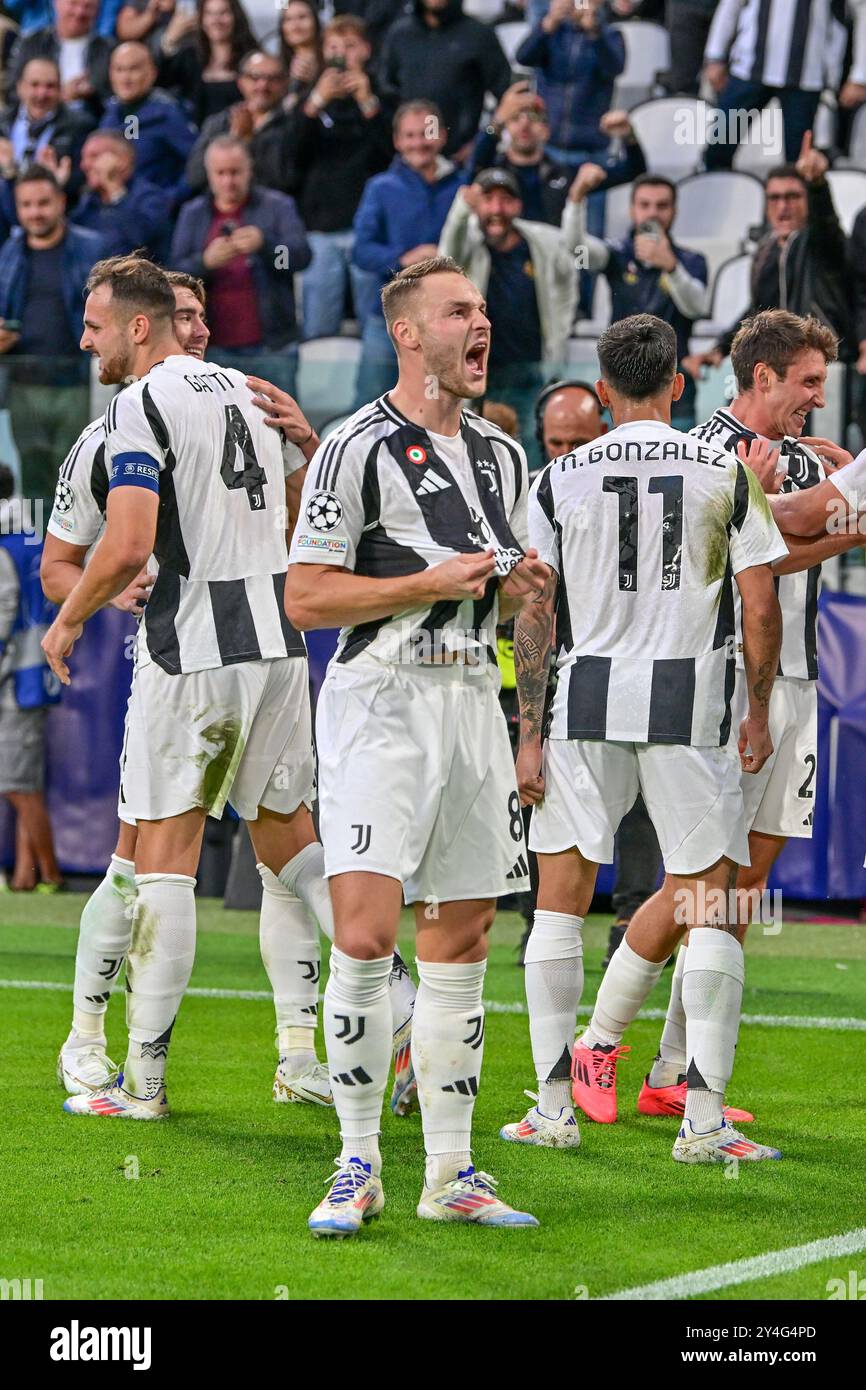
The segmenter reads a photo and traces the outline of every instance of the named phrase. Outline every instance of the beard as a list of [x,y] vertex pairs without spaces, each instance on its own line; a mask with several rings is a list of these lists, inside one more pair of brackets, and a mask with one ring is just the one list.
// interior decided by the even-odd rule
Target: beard
[[425,335],[422,343],[425,367],[425,377],[428,381],[432,379],[438,389],[438,393],[446,392],[457,398],[474,398],[483,394],[486,387],[486,377],[480,382],[470,379],[464,368],[465,344],[461,343],[459,348],[445,345]]
[[113,354],[100,356],[98,377],[101,384],[105,385],[122,383],[131,373],[131,359],[129,354],[121,350],[117,350]]

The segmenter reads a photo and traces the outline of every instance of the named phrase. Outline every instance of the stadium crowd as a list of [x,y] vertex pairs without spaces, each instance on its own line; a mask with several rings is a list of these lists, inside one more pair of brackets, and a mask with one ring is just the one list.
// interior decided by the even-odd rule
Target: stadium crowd
[[[843,417],[862,431],[866,414],[866,182],[866,2],[734,0],[324,0],[282,0],[276,6],[221,0],[8,0],[0,9],[0,390],[17,454],[17,490],[50,506],[60,463],[91,416],[90,364],[80,348],[82,289],[95,261],[139,249],[161,265],[199,277],[206,287],[211,359],[257,371],[294,395],[301,343],[340,336],[360,339],[353,403],[363,404],[392,386],[396,363],[379,295],[392,274],[438,253],[453,256],[484,294],[493,327],[487,410],[521,438],[536,470],[550,454],[542,442],[557,410],[576,415],[589,404],[584,389],[536,404],[545,385],[568,376],[574,341],[588,346],[610,322],[647,311],[672,324],[687,384],[673,418],[681,430],[696,424],[696,391],[703,374],[723,361],[742,318],[757,310],[778,307],[816,316],[836,334],[845,375]],[[720,259],[719,240],[678,230],[680,179],[705,180],[703,202],[735,231]],[[755,118],[775,98],[775,158],[742,170],[743,112]],[[747,267],[732,295],[724,273],[746,257]],[[849,177],[843,209],[831,179],[837,168]],[[758,174],[763,183],[758,204],[742,195]],[[684,112],[696,118],[689,138],[681,138]],[[346,371],[335,353],[334,379]]]

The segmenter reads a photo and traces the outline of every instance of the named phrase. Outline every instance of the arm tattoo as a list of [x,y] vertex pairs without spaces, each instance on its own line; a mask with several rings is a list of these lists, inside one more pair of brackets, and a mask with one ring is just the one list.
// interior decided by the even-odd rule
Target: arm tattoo
[[775,666],[768,661],[758,666],[752,686],[752,692],[757,703],[763,706],[768,705],[774,682],[775,672]]
[[557,582],[556,573],[550,573],[543,592],[521,610],[515,621],[515,667],[520,714],[520,744],[530,743],[540,738],[549,671],[549,659],[553,636],[554,600]]

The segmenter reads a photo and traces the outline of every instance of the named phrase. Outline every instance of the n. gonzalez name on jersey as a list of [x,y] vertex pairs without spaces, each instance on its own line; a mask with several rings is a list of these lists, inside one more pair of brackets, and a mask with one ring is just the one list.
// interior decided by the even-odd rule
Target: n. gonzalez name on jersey
[[[779,677],[816,680],[818,675],[817,648],[817,612],[821,567],[819,563],[808,570],[776,577],[775,582],[783,619],[783,633],[778,672]],[[787,463],[787,472],[780,492],[787,493],[815,486],[824,480],[826,475],[820,459],[814,451],[792,437],[781,441],[780,457]],[[741,423],[728,409],[718,408],[706,422],[695,427],[690,434],[735,455],[740,442],[747,444],[760,437]],[[736,620],[738,636],[737,665],[743,669],[740,628],[740,600],[736,594]]]
[[143,617],[143,650],[169,674],[186,673],[244,661],[306,655],[303,641],[284,614],[284,587],[286,566],[284,456],[279,436],[253,402],[243,373],[183,355],[172,355],[113,399],[105,414],[105,454],[109,490],[119,486],[141,486],[159,493],[159,506],[154,553],[159,571]]
[[788,553],[756,476],[729,455],[659,422],[641,421],[624,425],[546,466],[529,493],[529,541],[559,576],[556,617],[558,683],[551,711],[549,737],[705,746],[727,743],[734,672],[733,576],[750,567],[774,562]]
[[365,576],[382,578],[414,574],[462,553],[494,549],[498,567],[481,600],[444,601],[342,630],[336,660],[346,664],[363,652],[389,662],[423,661],[431,646],[448,651],[464,651],[495,660],[495,632],[498,614],[498,580],[518,562],[526,548],[527,466],[522,448],[495,425],[466,410],[462,413],[459,433],[452,438],[432,434],[405,418],[385,396],[360,410],[321,445],[309,466],[289,562],[336,565]]

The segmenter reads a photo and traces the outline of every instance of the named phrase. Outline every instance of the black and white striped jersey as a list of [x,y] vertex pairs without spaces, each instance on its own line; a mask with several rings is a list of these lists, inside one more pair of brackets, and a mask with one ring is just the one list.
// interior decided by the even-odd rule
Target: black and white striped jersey
[[529,541],[559,576],[556,613],[557,681],[549,727],[550,738],[715,746],[727,743],[733,682],[733,576],[746,568],[775,561],[788,553],[756,476],[725,453],[657,421],[640,421],[624,425],[547,465],[529,493]]
[[47,528],[50,533],[72,545],[89,547],[97,540],[104,524],[108,487],[108,475],[105,460],[105,420],[101,417],[85,427],[60,467],[53,506]]
[[[358,411],[321,445],[309,466],[289,562],[336,565],[371,578],[406,576],[461,554],[494,548],[500,575],[507,574],[525,550],[528,479],[526,457],[521,447],[494,424],[464,409],[458,434],[453,439],[431,433],[406,418],[384,396]],[[384,661],[414,663],[441,658],[445,652],[466,651],[495,661],[498,590],[495,576],[480,601],[444,601],[342,630],[336,660],[345,664],[364,652]]]
[[159,493],[159,508],[154,552],[159,572],[144,613],[140,649],[170,674],[189,673],[247,661],[306,655],[304,643],[284,614],[284,587],[286,564],[284,460],[280,439],[253,403],[244,373],[182,355],[171,355],[113,399],[105,415],[105,452],[109,491],[119,486],[141,486]]
[[[733,77],[778,88],[786,87],[818,92],[827,86],[835,89],[840,83],[848,38],[846,0],[720,0],[709,34],[705,54],[705,61],[727,62]],[[848,0],[855,29],[854,58],[851,80],[861,81],[863,9],[862,0]]]
[[[850,463],[839,469],[834,470],[829,476],[829,480],[853,512],[863,513],[866,508],[866,449],[863,449]],[[840,507],[840,519],[844,512]]]
[[[783,634],[778,676],[816,681],[818,674],[817,649],[817,610],[821,571],[820,563],[806,571],[776,577],[775,582],[783,617]],[[816,485],[824,480],[825,472],[818,454],[795,439],[787,437],[780,445],[780,461],[787,463],[787,475],[780,491],[789,493]],[[740,442],[748,443],[759,437],[725,408],[718,408],[708,420],[691,431],[694,436],[735,455]],[[743,669],[740,599],[736,592],[735,601],[737,636],[737,665]]]

